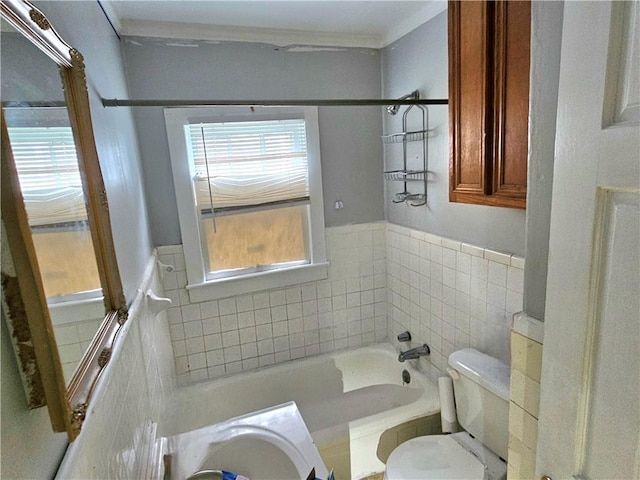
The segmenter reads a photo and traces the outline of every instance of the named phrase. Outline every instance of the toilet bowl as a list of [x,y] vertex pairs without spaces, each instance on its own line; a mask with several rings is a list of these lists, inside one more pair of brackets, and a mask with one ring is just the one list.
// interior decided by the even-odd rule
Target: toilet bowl
[[166,438],[166,454],[170,456],[170,479],[186,479],[199,472],[223,470],[233,472],[254,480],[281,480],[306,478],[314,467],[318,478],[327,478],[327,470],[295,403],[295,401],[255,412],[212,425]]
[[455,479],[474,480],[506,480],[507,467],[506,462],[508,429],[509,367],[500,361],[473,349],[464,349],[449,355],[450,374],[453,380],[457,419],[459,424],[467,431],[445,435],[433,435],[414,438],[398,446],[390,455],[386,463],[385,480],[451,480]]
[[384,477],[385,480],[485,480],[501,480],[506,479],[507,466],[505,462],[466,432],[449,435],[437,435],[418,437],[405,442],[395,449],[389,457]]

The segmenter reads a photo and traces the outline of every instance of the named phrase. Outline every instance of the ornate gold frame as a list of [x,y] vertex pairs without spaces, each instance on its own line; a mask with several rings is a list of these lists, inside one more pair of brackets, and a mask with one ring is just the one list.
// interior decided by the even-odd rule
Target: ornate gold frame
[[[99,377],[109,361],[117,335],[127,318],[127,310],[113,242],[108,204],[93,133],[83,56],[60,37],[43,14],[26,0],[1,0],[0,15],[59,65],[66,103],[75,140],[80,169],[87,202],[87,210],[107,314],[105,318],[67,387],[65,381],[42,284],[22,196],[20,190],[4,118],[2,114],[2,166],[1,174],[2,216],[13,263],[13,279],[3,271],[3,287],[5,299],[12,306],[7,313],[19,349],[30,353],[20,358],[22,375],[31,390],[30,405],[33,408],[47,404],[54,431],[66,431],[71,442],[78,436]],[[5,280],[14,286],[9,292],[5,286]]]

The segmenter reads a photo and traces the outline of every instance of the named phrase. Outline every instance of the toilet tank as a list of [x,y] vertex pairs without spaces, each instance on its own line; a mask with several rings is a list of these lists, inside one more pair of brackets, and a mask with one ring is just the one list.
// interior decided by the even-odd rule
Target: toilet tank
[[499,360],[473,349],[469,348],[456,351],[450,355],[448,360],[449,366],[456,371],[452,373],[458,423],[487,447],[503,459],[507,459],[508,432],[510,367]]

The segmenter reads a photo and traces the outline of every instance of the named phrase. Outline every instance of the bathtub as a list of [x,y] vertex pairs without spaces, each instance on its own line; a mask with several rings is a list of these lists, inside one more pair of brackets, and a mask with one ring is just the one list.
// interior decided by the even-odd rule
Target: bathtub
[[[377,452],[381,435],[389,429],[422,417],[438,414],[440,408],[437,386],[424,375],[413,368],[410,362],[399,363],[397,351],[389,344],[380,344],[349,351],[343,351],[297,360],[179,389],[167,408],[159,425],[162,436],[169,436],[222,422],[227,419],[291,401],[295,402],[319,450],[348,443],[351,478],[357,479],[384,470],[384,464],[378,459]],[[401,372],[406,369],[412,378],[409,384],[403,384]],[[325,459],[328,469],[333,466]]]

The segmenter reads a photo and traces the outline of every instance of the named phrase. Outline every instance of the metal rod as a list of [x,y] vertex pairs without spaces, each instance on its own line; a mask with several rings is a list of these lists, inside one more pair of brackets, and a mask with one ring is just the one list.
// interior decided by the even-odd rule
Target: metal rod
[[148,99],[144,100],[102,99],[103,107],[166,107],[189,106],[377,106],[400,105],[448,105],[448,99],[327,99],[309,99],[305,100],[295,99],[264,100],[170,100]]
[[34,101],[30,102],[22,101],[2,101],[2,108],[11,108],[15,109],[24,108],[32,108],[55,107],[66,107],[66,103],[63,99],[62,101]]
[[[418,90],[414,90],[414,91],[399,98],[396,100],[418,100],[420,97],[419,92]],[[392,115],[396,115],[399,109],[400,104],[392,104],[394,105],[389,105],[386,107],[387,113],[391,114]],[[412,104],[409,108],[411,108]]]

